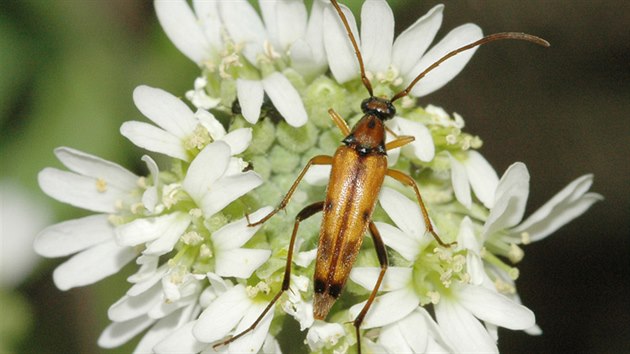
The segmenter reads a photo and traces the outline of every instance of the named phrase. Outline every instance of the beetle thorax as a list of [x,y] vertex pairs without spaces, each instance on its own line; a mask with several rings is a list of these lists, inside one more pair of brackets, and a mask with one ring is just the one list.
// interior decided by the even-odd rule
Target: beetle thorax
[[353,128],[351,134],[346,137],[343,141],[345,144],[353,148],[363,155],[373,153],[385,154],[385,149],[384,145],[385,139],[385,133],[384,124],[381,118],[373,114],[366,114],[361,119]]

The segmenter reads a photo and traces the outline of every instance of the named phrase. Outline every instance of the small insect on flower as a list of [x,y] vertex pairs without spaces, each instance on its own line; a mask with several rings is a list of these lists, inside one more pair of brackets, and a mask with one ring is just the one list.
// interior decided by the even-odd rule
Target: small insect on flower
[[380,266],[380,273],[365,305],[353,321],[357,342],[357,350],[361,354],[360,326],[372,304],[388,267],[387,250],[376,226],[372,220],[372,215],[384,178],[388,176],[413,189],[421,209],[421,213],[428,232],[433,236],[440,246],[449,247],[435,232],[415,180],[405,173],[387,167],[387,151],[405,146],[415,140],[412,136],[395,136],[395,140],[385,143],[386,128],[385,122],[395,116],[396,110],[393,103],[409,94],[411,90],[424,76],[443,62],[459,53],[489,42],[506,39],[526,40],[543,46],[550,46],[544,39],[521,33],[501,33],[493,34],[449,52],[414,78],[406,88],[389,99],[374,96],[372,86],[365,72],[362,56],[347,19],[336,0],[331,0],[355,51],[361,73],[361,79],[370,96],[360,104],[364,115],[351,130],[343,119],[331,108],[328,112],[345,137],[333,156],[319,155],[309,160],[277,208],[259,220],[248,225],[253,227],[264,223],[279,211],[285,208],[300,182],[312,165],[332,165],[325,200],[309,204],[297,214],[290,242],[281,290],[275,296],[251,326],[215,347],[227,344],[237,340],[254,329],[271,309],[285,291],[289,289],[292,260],[296,238],[300,222],[319,212],[323,212],[318,245],[314,278],[314,319],[324,320],[339,297],[359,252],[364,235],[368,229],[373,239]]

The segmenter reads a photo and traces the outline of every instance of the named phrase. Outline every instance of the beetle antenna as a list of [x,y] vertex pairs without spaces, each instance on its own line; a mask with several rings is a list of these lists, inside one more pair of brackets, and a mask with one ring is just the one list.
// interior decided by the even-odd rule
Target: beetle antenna
[[368,92],[371,98],[373,95],[373,90],[370,82],[366,75],[363,60],[358,45],[354,36],[350,28],[349,24],[345,15],[336,0],[331,0],[332,5],[334,6],[345,28],[353,46],[357,57],[360,68],[361,74],[361,79]]
[[422,72],[402,91],[392,97],[391,102],[393,102],[408,95],[411,90],[416,84],[421,79],[427,74],[448,59],[462,52],[487,43],[500,40],[512,39],[513,40],[521,40],[531,42],[544,47],[548,47],[550,46],[549,42],[539,37],[523,33],[515,32],[503,32],[489,35],[467,45],[463,46],[448,53],[442,57]]

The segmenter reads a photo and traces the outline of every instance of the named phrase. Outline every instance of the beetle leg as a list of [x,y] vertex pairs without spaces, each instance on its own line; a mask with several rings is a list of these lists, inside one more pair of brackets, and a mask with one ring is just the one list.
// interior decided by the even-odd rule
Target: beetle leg
[[391,169],[389,168],[385,174],[395,179],[404,185],[409,186],[413,188],[420,206],[423,217],[427,231],[432,234],[432,235],[438,243],[440,245],[444,247],[449,247],[456,243],[444,243],[435,231],[430,220],[428,213],[415,180],[411,177],[403,172]]
[[344,119],[331,108],[327,111],[337,126],[341,131],[343,135],[344,136],[348,136],[350,133],[350,129]]
[[368,227],[373,240],[379,261],[381,269],[375,285],[366,303],[361,311],[354,320],[353,324],[355,328],[358,353],[361,354],[361,345],[359,328],[365,317],[375,298],[388,266],[388,261],[387,252],[384,243],[376,226],[371,220]]
[[309,160],[309,161],[303,169],[283,199],[278,206],[268,214],[259,220],[253,223],[248,222],[248,226],[251,227],[259,225],[265,222],[279,211],[285,208],[296,189],[299,183],[302,179],[308,170],[312,165],[332,165],[332,157],[327,155],[317,155]]
[[386,151],[387,151],[404,146],[414,141],[416,139],[412,136],[398,136],[396,139],[386,143],[385,147]]
[[309,205],[304,208],[296,215],[295,222],[290,242],[287,256],[283,281],[281,289],[273,298],[256,320],[248,328],[225,341],[214,345],[213,348],[228,344],[235,341],[251,331],[253,331],[260,322],[273,307],[273,306],[284,292],[289,289],[290,283],[291,267],[296,237],[300,222],[323,210],[324,201],[320,201]]

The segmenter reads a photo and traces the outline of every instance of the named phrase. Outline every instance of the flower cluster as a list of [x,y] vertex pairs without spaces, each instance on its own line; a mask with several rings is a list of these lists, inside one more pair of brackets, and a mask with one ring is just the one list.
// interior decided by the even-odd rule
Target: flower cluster
[[[342,297],[324,322],[313,318],[313,272],[319,226],[315,220],[302,223],[293,259],[290,287],[264,317],[259,316],[281,289],[293,217],[309,201],[322,200],[328,173],[326,168],[312,168],[286,208],[263,225],[250,227],[250,220],[258,220],[273,210],[306,162],[314,155],[332,154],[342,138],[326,111],[332,107],[352,124],[361,116],[360,102],[367,96],[359,78],[358,61],[334,7],[322,0],[314,0],[310,12],[300,0],[259,1],[260,15],[247,0],[194,1],[154,1],[161,26],[177,48],[200,67],[200,75],[185,96],[194,109],[176,96],[156,88],[140,85],[132,94],[138,110],[153,123],[132,120],[121,125],[121,134],[143,149],[166,156],[171,164],[161,168],[148,154],[142,157],[149,174],[141,177],[114,163],[64,146],[54,152],[68,171],[48,167],[39,174],[39,185],[50,197],[97,214],[52,225],[41,232],[35,243],[36,252],[49,258],[73,255],[53,272],[54,283],[62,290],[91,284],[117,272],[130,262],[138,265],[127,292],[107,311],[112,322],[101,334],[99,346],[116,347],[143,333],[135,353],[197,352],[254,353],[304,350],[343,353],[357,343],[351,322],[363,307],[380,271],[376,254],[369,242],[361,252]],[[390,263],[379,292],[361,327],[363,349],[372,352],[497,352],[498,327],[540,334],[533,313],[520,303],[515,284],[524,244],[544,238],[585,211],[602,196],[588,191],[593,178],[589,175],[578,178],[523,221],[529,189],[529,174],[524,164],[516,162],[500,177],[478,151],[482,139],[464,132],[464,118],[434,106],[418,107],[413,100],[441,88],[464,68],[475,50],[470,50],[449,60],[426,76],[400,103],[397,116],[386,124],[392,133],[415,136],[415,142],[388,153],[389,166],[409,174],[420,184],[433,224],[442,239],[457,246],[440,248],[428,232],[413,193],[394,181],[385,181],[373,219],[388,249]],[[457,27],[429,49],[442,21],[443,5],[437,5],[394,39],[394,17],[385,0],[373,0],[363,3],[360,32],[349,9],[342,7],[361,48],[367,74],[378,96],[392,97],[425,68],[451,50],[482,38],[481,29],[472,23]],[[297,320],[304,337],[282,342],[283,324],[287,315]],[[227,339],[249,329],[256,320],[258,325],[237,340],[225,344]]]

